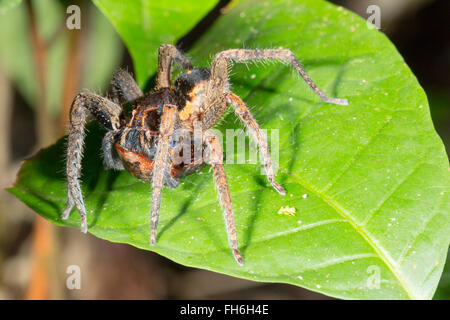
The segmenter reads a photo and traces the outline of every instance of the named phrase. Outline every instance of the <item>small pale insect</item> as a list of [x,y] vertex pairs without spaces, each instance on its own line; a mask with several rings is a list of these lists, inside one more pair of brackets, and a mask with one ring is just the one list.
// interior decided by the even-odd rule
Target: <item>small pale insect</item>
[[283,207],[283,206],[279,209],[278,214],[281,214],[291,216],[295,216],[296,211],[295,207],[288,207],[290,206]]
[[[74,205],[81,216],[81,231],[87,232],[86,211],[80,185],[80,172],[86,121],[89,113],[108,130],[104,137],[102,146],[104,157],[105,169],[128,170],[131,175],[152,185],[150,217],[151,227],[150,244],[154,245],[157,240],[157,227],[160,213],[161,191],[162,187],[176,188],[181,178],[196,172],[206,164],[210,165],[224,211],[225,222],[228,238],[232,253],[237,263],[243,265],[243,260],[238,245],[234,220],[232,201],[224,169],[222,146],[211,129],[230,106],[241,120],[260,150],[268,181],[279,194],[285,195],[285,190],[275,179],[266,136],[242,99],[230,91],[228,76],[229,61],[244,62],[259,60],[276,60],[291,64],[309,86],[324,102],[342,105],[348,105],[347,99],[330,98],[317,87],[290,50],[281,48],[257,50],[233,49],[220,52],[215,56],[211,68],[193,68],[190,60],[174,46],[165,44],[160,47],[156,88],[144,95],[130,74],[122,70],[116,71],[112,81],[112,99],[87,92],[81,92],[73,100],[70,116],[70,128],[68,142],[66,169],[68,189],[68,203],[62,215],[62,219],[67,219]],[[171,66],[174,61],[186,70],[172,84],[171,77]],[[182,139],[175,134],[181,129],[188,133]],[[296,213],[289,208],[282,212]],[[196,128],[200,129],[200,136],[195,134]],[[133,111],[127,113],[130,105]]]

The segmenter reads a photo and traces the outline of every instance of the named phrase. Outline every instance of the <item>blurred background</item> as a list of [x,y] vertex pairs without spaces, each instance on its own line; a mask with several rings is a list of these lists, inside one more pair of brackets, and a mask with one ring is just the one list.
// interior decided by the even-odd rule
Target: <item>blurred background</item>
[[[111,25],[90,1],[70,1],[47,0],[23,1],[4,14],[7,8],[0,0],[0,299],[246,299],[331,299],[323,295],[290,285],[252,282],[210,272],[181,266],[156,254],[125,245],[112,243],[87,235],[81,235],[78,229],[56,227],[41,218],[3,189],[14,183],[21,161],[43,147],[50,145],[66,133],[70,105],[75,94],[84,87],[103,94],[108,90],[110,78],[117,67],[133,69],[131,58],[120,38]],[[381,8],[381,29],[397,47],[427,93],[435,127],[448,149],[450,142],[450,0],[335,0],[334,3],[344,6],[365,18],[369,17],[368,6],[375,4]],[[65,27],[67,6],[75,4],[81,7],[83,28],[72,32]],[[66,290],[67,266],[74,264],[80,266],[82,274],[81,290]],[[198,31],[214,21],[215,15],[197,26]],[[222,7],[230,1],[220,1]],[[191,43],[191,39],[184,39],[185,44]]]

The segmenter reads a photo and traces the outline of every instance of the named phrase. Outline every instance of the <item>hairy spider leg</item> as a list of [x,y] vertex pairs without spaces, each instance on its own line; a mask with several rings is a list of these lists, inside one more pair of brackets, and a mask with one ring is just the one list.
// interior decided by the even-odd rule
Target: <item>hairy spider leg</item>
[[70,128],[68,140],[66,167],[66,171],[68,187],[68,203],[62,214],[62,219],[67,219],[73,206],[75,205],[81,217],[81,231],[85,234],[87,231],[86,212],[79,179],[80,177],[82,153],[83,151],[84,135],[87,111],[91,113],[99,122],[109,130],[118,130],[120,123],[119,117],[121,112],[121,107],[108,99],[92,93],[79,93],[75,98],[72,104],[70,116]]
[[208,155],[207,162],[211,165],[221,204],[224,209],[224,213],[223,213],[227,231],[228,240],[232,250],[234,258],[239,265],[243,265],[243,260],[238,248],[237,238],[230,193],[223,164],[223,153],[221,144],[219,140],[211,131],[207,130],[204,136],[204,141],[207,147]]
[[[111,82],[112,86],[112,95],[111,100],[117,104],[131,103],[144,95],[143,93],[130,73],[122,69],[117,69],[114,74]],[[115,132],[109,130],[104,137],[102,143],[102,147],[104,159],[104,165],[105,169],[123,170],[124,168],[122,161],[114,149],[115,140],[116,140]]]
[[102,141],[103,159],[104,168],[106,169],[123,170],[124,168],[123,163],[118,155],[116,150],[114,150],[114,145],[116,141],[115,132],[113,131],[108,131],[105,135]]
[[118,69],[114,74],[111,82],[113,95],[118,98],[118,101],[124,103],[128,103],[133,101],[143,96],[143,93],[130,73],[122,69]]
[[347,99],[330,98],[322,91],[318,87],[306,72],[291,50],[287,49],[258,49],[254,50],[244,49],[229,49],[221,52],[217,54],[212,64],[211,80],[209,84],[207,93],[209,105],[213,102],[220,99],[222,94],[227,91],[229,86],[228,81],[228,61],[243,62],[262,60],[275,60],[291,64],[301,76],[311,89],[325,102],[340,105],[348,105]]
[[177,62],[180,66],[186,70],[192,69],[192,65],[191,61],[178,50],[175,46],[168,44],[164,44],[159,47],[158,66],[158,71],[156,85],[157,88],[163,88],[171,86],[171,68],[173,61]]
[[174,126],[178,118],[177,107],[174,105],[167,104],[163,106],[163,111],[159,133],[159,139],[155,156],[154,161],[152,184],[153,189],[152,193],[151,214],[151,237],[150,241],[151,245],[154,245],[156,241],[156,234],[159,216],[161,197],[161,192],[164,181],[164,175],[168,168],[169,160],[169,146],[171,137],[174,130]]
[[261,153],[263,165],[264,165],[267,177],[268,180],[278,193],[282,195],[286,195],[286,192],[282,186],[275,181],[275,178],[266,135],[259,127],[258,124],[252,115],[250,111],[243,101],[234,93],[228,93],[226,96],[226,103],[232,105],[234,109],[234,111],[239,117],[244,124],[253,140],[255,141],[259,148]]

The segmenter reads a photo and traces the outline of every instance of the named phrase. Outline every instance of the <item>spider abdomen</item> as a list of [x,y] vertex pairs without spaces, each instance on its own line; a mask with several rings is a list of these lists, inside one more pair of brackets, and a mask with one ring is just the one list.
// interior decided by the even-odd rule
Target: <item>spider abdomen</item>
[[[150,157],[141,153],[133,151],[128,150],[121,147],[119,143],[115,143],[115,149],[122,162],[125,169],[133,176],[147,183],[151,183],[152,182],[154,166],[154,156]],[[176,165],[170,162],[164,173],[165,178],[164,183],[167,187],[174,188],[178,186],[179,182],[179,176],[182,172],[183,166]]]
[[125,169],[133,176],[145,182],[151,182],[152,180],[153,169],[154,165],[154,161],[139,153],[127,150],[123,148],[116,142],[115,148],[119,156],[123,163]]

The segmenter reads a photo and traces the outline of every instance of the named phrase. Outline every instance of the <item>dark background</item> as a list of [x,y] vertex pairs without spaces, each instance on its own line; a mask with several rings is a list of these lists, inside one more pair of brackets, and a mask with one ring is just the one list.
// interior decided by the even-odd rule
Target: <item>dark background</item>
[[[110,243],[89,235],[80,237],[79,230],[55,227],[46,222],[5,191],[0,192],[0,299],[165,299],[169,298],[206,299],[331,299],[323,295],[290,285],[259,283],[181,266],[154,253],[143,251],[127,245]],[[450,140],[450,0],[352,0],[338,1],[334,1],[366,18],[370,15],[365,11],[369,4],[378,4],[381,9],[381,31],[387,34],[398,49],[427,93],[435,126],[448,151]],[[37,65],[48,47],[59,37],[67,37],[71,56],[63,66],[66,73],[72,75],[64,80],[61,93],[62,109],[57,111],[36,112],[46,97],[35,96],[37,106],[33,106],[27,97],[16,85],[0,59],[0,185],[2,189],[12,184],[21,161],[41,147],[51,143],[64,133],[68,110],[72,98],[79,89],[82,77],[79,73],[79,67],[86,55],[89,27],[76,37],[59,34],[67,32],[66,28],[42,41],[39,37],[40,17],[32,1],[24,1],[21,5],[29,22],[30,44],[34,51],[33,59]],[[182,48],[188,49],[199,35],[206,30],[220,14],[220,8],[229,1],[220,1],[218,7],[181,41]],[[75,263],[82,268],[82,290],[65,290],[66,272],[61,267]],[[120,49],[110,64],[111,69],[122,65],[132,71],[132,61],[120,39],[112,36]],[[83,1],[76,3],[92,17],[97,9],[88,3]],[[67,6],[69,2],[61,2],[62,9]],[[0,36],[7,31],[1,29]],[[39,69],[35,76],[39,79]]]

